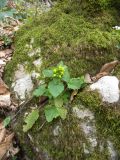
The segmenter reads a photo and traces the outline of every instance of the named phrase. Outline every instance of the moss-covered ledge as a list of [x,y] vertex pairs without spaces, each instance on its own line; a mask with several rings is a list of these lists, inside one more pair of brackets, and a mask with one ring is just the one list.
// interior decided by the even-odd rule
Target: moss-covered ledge
[[[46,160],[59,160],[68,158],[70,160],[76,160],[80,159],[91,160],[98,160],[109,159],[109,151],[107,147],[107,140],[112,142],[119,155],[120,151],[120,143],[119,145],[120,138],[119,134],[120,132],[119,128],[120,124],[119,120],[120,116],[120,111],[119,106],[115,105],[116,104],[111,105],[107,104],[101,102],[101,99],[98,93],[93,91],[83,90],[83,91],[78,93],[78,94],[71,105],[68,109],[68,114],[66,120],[57,119],[50,123],[45,122],[44,108],[39,109],[40,113],[40,117],[32,128],[26,133],[23,132],[23,127],[25,114],[29,112],[31,107],[35,106],[36,99],[25,107],[24,111],[20,114],[16,120],[16,123],[14,123],[13,127],[27,156],[31,158],[31,160],[39,160],[39,158]],[[94,123],[96,128],[97,140],[98,144],[91,153],[85,155],[84,144],[87,148],[91,148],[89,142],[86,138],[85,134],[80,126],[86,121],[77,117],[76,117],[74,113],[71,109],[75,109],[73,108],[76,107],[81,111],[81,106],[83,106],[82,109],[83,110],[89,109],[94,115],[94,119],[92,123]],[[104,145],[104,149],[102,152],[102,156],[100,149],[101,143],[105,144]]]
[[66,119],[66,120],[59,119],[59,118],[50,123],[46,122],[47,123],[43,123],[45,122],[44,108],[39,109],[40,113],[40,117],[32,128],[31,130],[30,130],[26,133],[23,132],[23,128],[24,120],[25,113],[27,113],[31,110],[27,106],[32,107],[34,103],[35,102],[31,103],[26,106],[24,110],[18,117],[13,125],[14,130],[16,133],[20,141],[20,143],[24,150],[27,156],[33,160],[39,160],[40,157],[43,160],[54,160],[54,159],[58,160],[65,159],[73,160],[75,157],[75,160],[80,159],[84,159],[85,157],[83,148],[83,144],[86,143],[86,139],[80,127],[79,126],[80,120],[71,113],[69,113]]
[[[49,67],[55,65],[62,60],[69,68],[73,77],[78,77],[87,73],[94,75],[98,72],[102,65],[112,60],[120,58],[119,51],[120,35],[120,31],[113,30],[112,26],[116,25],[117,14],[117,10],[113,13],[110,8],[99,10],[99,13],[95,11],[93,17],[91,13],[87,18],[85,10],[81,10],[79,2],[73,3],[73,1],[66,0],[62,0],[50,11],[40,16],[33,20],[29,20],[18,32],[15,39],[15,50],[12,61],[6,66],[4,78],[7,84],[11,84],[13,80],[14,74],[18,64],[25,64],[25,69],[29,72],[36,69],[33,64],[33,61],[42,57],[42,65],[39,69],[39,74],[43,68]],[[80,159],[85,160],[98,160],[108,159],[108,151],[106,148],[106,138],[112,141],[116,150],[120,153],[120,116],[119,105],[113,104],[113,107],[107,104],[102,103],[99,94],[96,92],[92,92],[84,90],[79,93],[74,101],[71,105],[71,107],[79,106],[83,105],[86,108],[90,109],[94,115],[95,119],[98,137],[98,141],[105,141],[105,150],[101,153],[98,145],[91,154],[85,155],[83,144],[89,145],[83,132],[80,127],[81,121],[71,111],[65,120],[57,119],[51,123],[46,123],[40,130],[40,126],[44,123],[45,119],[43,108],[40,109],[40,118],[28,133],[23,133],[22,127],[24,123],[24,116],[25,112],[29,112],[31,107],[36,106],[37,100],[27,106],[20,115],[13,126],[27,155],[33,160],[39,160],[41,155],[43,160],[59,160],[63,159],[76,160]],[[33,56],[29,57],[29,53],[36,52],[36,50],[40,52]],[[119,65],[115,73],[115,75],[119,76],[120,70]]]
[[[74,3],[67,0],[61,1],[48,12],[44,13],[40,16],[33,20],[29,19],[27,23],[17,32],[15,40],[15,50],[12,61],[6,66],[4,80],[9,84],[11,83],[14,73],[17,68],[17,64],[26,63],[26,68],[30,73],[34,69],[36,69],[33,64],[33,61],[41,57],[43,60],[42,68],[40,69],[53,65],[57,64],[59,61],[63,60],[69,67],[73,76],[79,76],[87,72],[94,74],[98,71],[102,64],[119,58],[119,50],[117,47],[120,41],[120,36],[119,31],[112,29],[112,26],[116,25],[116,20],[118,15],[116,10],[112,8],[112,11],[115,10],[115,13],[111,12],[110,8],[100,10],[94,17],[87,16],[89,17],[84,16],[84,11],[80,10],[81,6],[77,0],[75,4]],[[35,55],[30,57],[29,54],[31,52],[35,52],[39,49],[40,52]],[[91,4],[94,8],[93,3]],[[100,1],[99,3],[104,3]],[[31,45],[31,40],[33,42]],[[86,9],[87,14],[88,13]]]
[[97,91],[88,91],[84,90],[83,92],[80,92],[75,101],[76,104],[81,103],[85,105],[87,107],[92,111],[94,112],[96,123],[97,130],[100,137],[105,139],[109,139],[113,142],[114,146],[117,150],[120,157],[120,143],[119,145],[120,139],[120,106],[119,102],[117,103],[110,104],[102,102],[101,103],[101,98]]

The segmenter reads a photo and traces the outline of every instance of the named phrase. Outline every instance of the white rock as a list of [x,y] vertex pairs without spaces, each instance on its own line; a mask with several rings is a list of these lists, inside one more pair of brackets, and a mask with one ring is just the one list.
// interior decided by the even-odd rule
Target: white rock
[[14,80],[17,80],[25,77],[26,75],[26,73],[23,65],[18,65],[18,69],[15,73]]
[[26,95],[30,95],[30,91],[31,92],[33,88],[33,84],[31,78],[31,76],[30,75],[26,75],[26,76],[22,78],[17,80],[16,82],[12,84],[12,86],[14,89],[14,90],[19,98],[23,100],[24,99],[26,98]]
[[75,108],[74,106],[73,111],[76,115],[78,118],[83,119],[87,117],[90,117],[88,118],[92,120],[93,118],[94,120],[94,116],[92,112],[88,109],[80,109],[76,107]]
[[120,30],[120,26],[117,26],[113,27],[113,29],[118,30]]
[[33,63],[36,67],[40,67],[42,63],[42,62],[41,58],[38,59],[33,62]]
[[95,122],[93,121],[89,121],[89,118],[86,122],[82,122],[81,125],[80,125],[85,135],[87,140],[88,140],[91,145],[92,149],[91,147],[91,150],[95,149],[93,148],[97,146],[97,142],[96,131]]
[[18,70],[15,72],[14,81],[12,85],[14,92],[15,90],[16,96],[22,100],[23,100],[27,97],[25,96],[30,96],[31,92],[33,89],[33,85],[31,77],[31,75],[27,73],[26,72],[23,66],[21,65],[19,65]]
[[90,149],[91,151],[95,149],[93,148],[97,146],[97,142],[96,129],[95,124],[94,115],[90,110],[85,108],[86,107],[80,106],[82,107],[77,108],[79,107],[74,107],[73,109],[73,113],[80,119],[83,121],[80,123],[80,126],[84,133],[86,138],[91,145],[91,149]]
[[[41,48],[38,48],[33,50],[29,52],[28,51],[28,56],[31,57],[37,54],[38,55],[40,55],[41,51]],[[26,47],[29,48],[30,48],[28,44]]]
[[119,81],[117,77],[113,76],[105,76],[101,78],[97,81],[97,82],[91,85],[90,84],[90,89],[93,90],[99,90],[97,91],[101,94],[102,98],[103,101],[111,103],[117,102],[119,99]]
[[108,146],[108,150],[110,154],[110,160],[117,160],[118,159],[118,155],[117,152],[116,152],[112,142],[108,140],[107,142]]

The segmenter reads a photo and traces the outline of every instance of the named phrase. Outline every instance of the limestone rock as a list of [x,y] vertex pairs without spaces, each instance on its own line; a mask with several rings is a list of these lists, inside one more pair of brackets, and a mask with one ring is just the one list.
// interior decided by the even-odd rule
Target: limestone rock
[[[80,110],[80,106],[78,109],[78,107],[74,107],[73,110],[73,111],[78,118],[82,119],[82,121],[80,125],[80,126],[82,129],[86,137],[86,138],[89,142],[91,146],[90,150],[94,150],[94,147],[98,146],[97,145],[96,131],[95,124],[94,115],[90,110],[85,108],[86,107],[82,107]],[[86,153],[87,148],[86,150],[86,146],[84,146],[84,149]],[[88,152],[89,154],[89,151]]]
[[42,63],[42,60],[40,58],[36,60],[32,63],[37,67],[40,67]]
[[97,81],[97,82],[91,85],[90,88],[92,90],[98,90],[98,91],[102,97],[102,100],[106,102],[111,103],[118,102],[119,98],[119,81],[117,77],[113,76],[105,76],[101,78]]
[[12,85],[14,92],[15,90],[16,96],[18,96],[21,100],[22,98],[22,100],[26,98],[26,96],[30,96],[30,94],[33,89],[33,85],[31,77],[31,75],[27,73],[26,72],[23,66],[21,65],[19,65],[19,67],[17,71],[15,73],[14,81]]

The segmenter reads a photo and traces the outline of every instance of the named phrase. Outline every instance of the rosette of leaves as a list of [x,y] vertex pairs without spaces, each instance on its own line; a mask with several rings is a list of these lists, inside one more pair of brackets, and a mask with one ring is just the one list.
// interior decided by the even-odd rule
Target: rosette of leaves
[[67,109],[65,106],[66,103],[67,105],[69,98],[69,94],[70,90],[74,90],[79,89],[84,86],[85,82],[84,81],[84,77],[72,78],[71,79],[70,74],[67,66],[62,62],[60,62],[57,66],[51,69],[46,69],[43,71],[43,75],[45,79],[45,83],[39,86],[33,93],[33,95],[37,97],[42,96],[46,96],[49,98],[49,102],[45,107],[45,113],[46,119],[49,123],[50,122],[55,118],[60,117],[63,119],[65,119],[67,114]]

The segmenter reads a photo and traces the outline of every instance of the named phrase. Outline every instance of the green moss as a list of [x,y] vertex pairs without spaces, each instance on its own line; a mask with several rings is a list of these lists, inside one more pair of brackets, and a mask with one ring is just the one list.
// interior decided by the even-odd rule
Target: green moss
[[92,109],[94,110],[100,108],[101,104],[101,100],[100,96],[97,91],[85,91],[87,90],[84,91],[79,93],[74,103],[76,104],[81,102],[83,104],[86,106],[87,106]]
[[94,113],[96,122],[97,132],[99,133],[97,133],[101,140],[104,136],[104,139],[112,141],[116,150],[120,153],[120,143],[119,145],[120,139],[120,108],[119,110],[120,105],[118,104],[113,104],[101,103],[101,99],[98,93],[96,92],[90,91],[86,91],[86,90],[84,91],[79,93],[77,97],[74,102],[74,104],[78,104],[80,103],[84,104],[84,106],[88,107]]
[[[108,152],[106,139],[107,140],[109,140],[113,142],[115,148],[119,151],[120,147],[119,142],[120,138],[119,133],[120,133],[120,129],[119,128],[120,124],[119,120],[120,116],[119,110],[117,110],[117,108],[105,104],[101,104],[101,99],[98,94],[99,93],[85,90],[84,91],[79,93],[76,98],[72,104],[72,106],[82,104],[88,108],[93,112],[95,116],[96,126],[97,127],[98,145],[93,152],[87,155],[84,154],[84,149],[82,145],[87,144],[89,149],[89,144],[86,139],[83,132],[80,128],[79,126],[82,121],[74,116],[72,112],[70,110],[69,112],[66,119],[64,121],[58,118],[51,123],[45,123],[43,127],[41,129],[41,127],[45,121],[44,111],[44,107],[40,109],[40,117],[38,120],[29,132],[30,137],[29,138],[28,134],[22,132],[22,130],[24,122],[24,116],[25,112],[29,112],[29,108],[26,106],[27,109],[21,114],[22,117],[18,116],[17,123],[15,127],[15,131],[18,133],[21,144],[23,144],[26,153],[29,157],[33,155],[33,159],[37,157],[37,154],[34,153],[34,147],[39,149],[40,155],[43,155],[43,160],[47,158],[44,157],[45,153],[54,159],[59,160],[63,159],[76,160],[82,159],[85,160],[95,160],[100,159],[98,160],[108,159],[109,152]],[[101,156],[100,147],[101,142],[103,143],[104,141],[104,149]],[[57,126],[59,126],[58,133],[59,134],[55,136],[53,131],[55,130]],[[29,106],[29,107],[34,105],[35,101],[33,101]],[[29,141],[31,136],[33,141]],[[26,145],[25,143],[26,140]]]
[[[95,74],[95,73],[101,66],[104,63],[112,60],[119,55],[116,47],[120,40],[120,36],[119,31],[115,31],[110,28],[115,20],[116,17],[110,13],[106,11],[105,14],[103,13],[96,18],[92,18],[93,23],[90,18],[84,17],[84,14],[80,13],[79,14],[80,6],[79,2],[74,3],[72,7],[71,4],[72,2],[64,1],[66,2],[61,2],[52,9],[47,13],[41,15],[34,20],[29,20],[26,25],[21,28],[16,35],[15,42],[15,52],[12,60],[7,66],[5,72],[5,79],[7,83],[11,83],[14,73],[17,68],[17,64],[20,63],[25,64],[27,70],[31,71],[35,68],[32,62],[41,56],[43,60],[42,68],[48,67],[57,64],[61,59],[67,64],[70,69],[73,76],[79,76],[87,72],[91,72],[91,74]],[[41,55],[37,53],[37,55],[29,58],[28,53],[38,48],[41,48]],[[33,37],[34,39],[33,49],[27,48],[26,44],[30,45],[30,42]]]
[[119,145],[120,139],[120,113],[119,106],[115,107],[115,103],[114,106],[108,105],[106,109],[106,107],[104,104],[100,109],[96,111],[95,117],[97,122],[97,127],[100,134],[101,135],[105,137],[113,142],[114,146],[118,151],[119,154],[120,152],[120,143]]
[[[116,23],[116,14],[102,8],[98,13],[94,12],[94,16],[89,15],[87,18],[87,9],[85,14],[84,4],[80,9],[80,2],[73,3],[73,1],[63,0],[47,13],[44,14],[38,17],[34,20],[30,20],[20,29],[16,35],[15,42],[15,52],[12,61],[8,64],[6,68],[4,77],[7,83],[7,84],[12,82],[12,78],[16,69],[18,64],[21,63],[25,65],[27,71],[31,72],[34,69],[36,69],[33,63],[34,60],[42,56],[43,63],[41,69],[55,65],[60,61],[63,60],[65,64],[69,67],[72,76],[76,77],[80,76],[85,73],[96,74],[104,63],[114,60],[114,58],[119,58],[119,50],[116,46],[120,43],[120,32],[112,30],[112,26]],[[79,124],[79,120],[69,113],[67,119],[64,121],[58,119],[52,123],[46,123],[42,129],[39,129],[45,119],[42,108],[40,114],[40,118],[30,132],[29,132],[32,136],[35,144],[34,145],[44,152],[46,151],[56,160],[67,159],[71,160],[86,159],[90,160],[90,157],[85,157],[82,146],[86,141],[86,140],[80,128],[77,124]],[[120,151],[120,144],[119,146],[120,138],[120,120],[119,109],[114,107],[108,106],[108,104],[104,105],[101,101],[101,98],[97,92],[93,92],[84,90],[84,91],[79,93],[73,104],[82,104],[87,107],[91,109],[94,113],[97,124],[97,129],[99,137],[108,139],[108,138],[114,142],[114,146]],[[22,118],[15,130],[20,133],[20,139],[24,145],[23,139],[24,141],[27,135],[22,132],[23,118]],[[102,159],[107,159],[107,151],[100,157],[101,153],[97,149],[91,156],[93,160]],[[53,134],[53,129],[57,126],[55,125],[59,125],[62,130],[59,135],[55,137]],[[41,48],[41,53],[37,53],[35,56],[29,57],[27,52],[30,52],[37,49],[37,48]],[[26,47],[26,44],[30,45],[32,37],[34,38],[33,49]],[[119,67],[116,74],[117,76],[119,73]],[[29,148],[26,145],[25,148]]]
[[[38,149],[41,156],[43,155],[42,160],[46,159],[45,156],[45,152],[49,156],[56,160],[66,159],[73,160],[85,159],[85,157],[83,149],[83,143],[87,142],[79,126],[80,120],[79,120],[70,113],[68,114],[67,119],[63,121],[64,120],[59,119],[59,118],[55,120],[51,123],[47,123],[47,121],[41,129],[41,127],[45,121],[45,117],[43,113],[44,113],[43,109],[41,107],[40,112],[40,117],[32,128],[29,132],[27,135],[27,133],[23,133],[22,128],[23,128],[24,118],[19,116],[17,120],[17,124],[14,129],[18,134],[21,144],[25,150],[25,152],[31,159],[31,155],[35,160],[37,156],[38,155],[34,153],[34,147]],[[58,135],[54,135],[54,130],[55,130],[57,126],[59,126]],[[23,116],[27,111],[28,113],[29,109],[25,110],[22,114]],[[30,137],[32,137],[32,141],[30,141]],[[32,155],[31,148],[33,152],[33,155]]]

